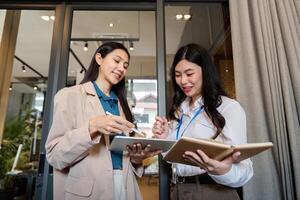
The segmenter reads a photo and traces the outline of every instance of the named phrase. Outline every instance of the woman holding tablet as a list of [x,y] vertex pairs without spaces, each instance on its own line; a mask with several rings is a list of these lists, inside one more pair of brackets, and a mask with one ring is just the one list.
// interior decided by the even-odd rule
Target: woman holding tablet
[[[75,200],[78,199],[109,199],[122,200],[141,199],[141,195],[137,183],[135,176],[141,176],[143,172],[142,161],[146,158],[157,154],[158,152],[151,152],[149,147],[141,148],[141,145],[134,145],[128,149],[129,153],[124,155],[122,151],[110,151],[108,149],[110,142],[116,134],[124,134],[129,135],[133,127],[133,117],[125,97],[125,75],[129,65],[129,60],[130,56],[127,50],[122,44],[114,42],[109,42],[101,45],[96,51],[94,55],[89,68],[81,84],[68,88],[64,88],[57,93],[54,100],[54,109],[53,122],[46,143],[46,155],[49,162],[54,167],[54,199],[60,200],[65,199]],[[106,115],[105,112],[111,113],[113,115]]]
[[[174,94],[173,101],[168,117],[169,121],[164,117],[157,117],[153,127],[153,133],[156,138],[167,138],[177,140],[183,136],[187,137],[213,139],[228,144],[238,144],[247,143],[246,130],[246,120],[244,110],[236,100],[229,98],[221,87],[216,68],[213,63],[210,56],[206,50],[197,44],[189,44],[180,48],[176,53],[171,70],[171,74]],[[180,199],[184,196],[189,196],[193,199],[237,199],[239,198],[234,187],[240,187],[249,181],[253,174],[252,162],[249,158],[237,164],[237,159],[241,152],[237,152],[221,161],[214,160],[210,158],[199,149],[195,152],[186,151],[182,157],[195,165],[172,164],[173,182],[175,185],[172,192],[172,199]],[[186,184],[177,184],[179,183],[188,183]]]

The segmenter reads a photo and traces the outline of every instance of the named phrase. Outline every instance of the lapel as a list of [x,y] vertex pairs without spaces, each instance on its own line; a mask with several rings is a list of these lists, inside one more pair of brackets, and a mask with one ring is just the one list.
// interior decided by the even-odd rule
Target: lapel
[[[123,171],[124,181],[123,179],[125,187],[127,186],[128,171],[130,166],[130,159],[126,154],[126,152],[123,152]],[[120,104],[120,101],[118,101],[118,104],[120,116],[123,116],[121,117],[126,118],[122,108]],[[126,136],[129,136],[129,134],[126,134]],[[125,157],[124,155],[125,153]]]
[[[124,118],[125,120],[126,118],[125,113],[124,113],[119,100],[118,101],[118,105],[120,116]],[[125,133],[127,137],[128,135],[129,137],[129,134]]]
[[98,114],[104,114],[104,111],[102,107],[100,102],[93,85],[92,82],[89,82],[82,84],[83,89],[86,94],[88,105],[92,106],[93,110]]
[[[91,106],[97,115],[105,115],[105,113],[100,101],[98,97],[93,84],[89,80],[89,82],[82,84],[82,85],[87,97],[87,105]],[[104,137],[106,148],[109,148],[109,136],[105,135],[104,136]]]
[[[93,84],[91,83],[93,82],[89,82],[82,84],[82,85],[87,97],[87,105],[91,106],[97,115],[104,115],[105,113],[101,104],[98,97]],[[130,165],[128,156],[123,156],[123,173],[125,176],[124,182],[126,183],[127,179],[128,171],[128,169]],[[104,134],[104,139],[107,150],[109,149],[109,144],[110,144],[109,140],[109,136],[105,135]],[[125,115],[119,101],[118,100],[118,105],[120,113],[120,117],[121,115],[124,119],[125,117]],[[110,161],[111,160],[111,156],[109,156]]]

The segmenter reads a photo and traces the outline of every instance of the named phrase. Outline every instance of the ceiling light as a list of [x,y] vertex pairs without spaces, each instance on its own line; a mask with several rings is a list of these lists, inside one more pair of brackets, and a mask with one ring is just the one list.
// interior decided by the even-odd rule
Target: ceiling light
[[114,25],[115,24],[111,23],[110,22],[109,27],[113,27]]
[[50,19],[54,21],[55,20],[55,16],[50,16]]
[[42,19],[46,21],[49,21],[50,19],[50,17],[45,15],[40,17],[42,18]]
[[22,72],[25,73],[26,71],[25,65],[22,65]]
[[36,86],[34,86],[33,89],[36,90],[39,88]]
[[175,18],[176,16],[176,20],[180,20],[184,17],[183,16],[182,14],[176,14]]
[[225,72],[229,72],[228,68],[227,70],[226,68]]
[[12,83],[9,88],[9,91],[12,91]]
[[132,51],[134,50],[134,46],[132,41],[130,41],[129,44],[129,50]]
[[83,49],[84,51],[88,51],[88,42],[85,42],[84,48]]
[[191,15],[189,14],[184,14],[184,17],[183,15],[184,20],[187,20],[191,19]]

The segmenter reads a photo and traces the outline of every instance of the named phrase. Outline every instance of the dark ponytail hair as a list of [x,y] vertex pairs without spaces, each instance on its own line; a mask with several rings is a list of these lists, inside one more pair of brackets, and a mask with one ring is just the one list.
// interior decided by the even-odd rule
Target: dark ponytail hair
[[[99,72],[99,65],[96,61],[95,57],[97,53],[100,53],[102,58],[105,58],[108,54],[117,49],[120,49],[125,51],[128,56],[129,60],[130,59],[130,55],[127,49],[123,44],[115,42],[106,42],[108,43],[103,43],[96,51],[92,59],[89,67],[85,74],[84,78],[81,82],[81,84],[91,81],[95,81],[97,79]],[[133,116],[129,107],[126,97],[125,82],[125,78],[124,78],[112,87],[112,92],[113,90],[116,94],[127,120],[131,122],[133,122],[134,121]]]
[[227,96],[227,95],[221,85],[218,75],[217,70],[207,50],[199,45],[195,44],[187,44],[179,49],[175,55],[171,70],[171,75],[172,79],[174,96],[173,97],[173,101],[169,113],[169,118],[175,120],[179,120],[177,115],[178,109],[182,102],[185,100],[186,96],[179,86],[177,84],[175,78],[175,68],[178,63],[182,60],[186,60],[195,64],[196,64],[202,68],[202,81],[203,79],[202,88],[202,96],[204,104],[204,109],[207,114],[217,129],[215,136],[212,138],[214,139],[220,134],[225,125],[225,120],[223,116],[218,112],[217,108],[222,102],[221,96]]

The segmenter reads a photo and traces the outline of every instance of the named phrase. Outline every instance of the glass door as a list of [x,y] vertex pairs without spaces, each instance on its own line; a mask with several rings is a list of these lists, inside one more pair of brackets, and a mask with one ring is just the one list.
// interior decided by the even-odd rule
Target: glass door
[[[8,62],[3,66],[4,72],[12,75],[8,78],[10,82],[7,88],[1,88],[8,91],[6,110],[2,115],[5,119],[2,142],[0,150],[0,161],[1,165],[0,176],[0,188],[7,192],[8,197],[17,198],[22,198],[26,196],[33,199],[35,186],[34,182],[38,170],[41,136],[41,130],[43,126],[44,106],[44,102],[48,85],[48,76],[50,55],[52,38],[55,16],[54,10],[40,10],[14,10],[20,13],[20,18],[17,30],[17,33],[11,34],[7,40],[15,41],[16,45],[13,55],[7,55],[13,59],[13,63]],[[4,27],[10,27],[5,25],[13,22],[4,20],[6,13],[13,12],[12,10],[0,10],[0,33],[5,32]],[[5,95],[3,94],[1,102],[4,102]],[[16,37],[12,38],[14,34]]]
[[[177,50],[180,47],[189,43],[196,43],[207,49],[212,57],[218,69],[220,77],[229,96],[235,98],[234,74],[232,49],[230,25],[229,11],[229,7],[228,3],[216,2],[210,3],[182,3],[179,5],[170,3],[165,5],[166,54],[167,68],[166,70],[169,71],[175,54]],[[168,98],[172,98],[171,90],[168,88]],[[170,82],[170,78],[168,75],[168,83]]]
[[[67,86],[71,86],[80,83],[88,67],[96,49],[102,44],[109,41],[120,42],[128,49],[131,57],[129,67],[126,76],[127,99],[134,116],[138,128],[147,134],[147,137],[151,137],[152,133],[151,129],[157,114],[157,89],[156,66],[156,40],[155,11],[150,11],[128,10],[124,11],[116,10],[96,10],[90,11],[74,10],[70,42],[69,61],[68,69]],[[145,170],[144,177],[137,179],[144,199],[158,199],[158,161],[157,156],[144,161]]]

